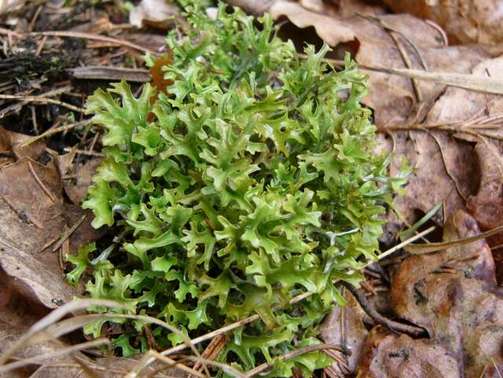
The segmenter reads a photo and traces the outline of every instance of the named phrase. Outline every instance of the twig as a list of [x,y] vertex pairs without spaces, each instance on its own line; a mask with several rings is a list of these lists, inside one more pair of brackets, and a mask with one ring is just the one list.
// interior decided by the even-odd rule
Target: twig
[[43,8],[43,6],[41,5],[39,5],[36,11],[29,24],[28,29],[31,33],[32,32],[34,27],[35,27],[36,22]]
[[31,35],[62,37],[83,39],[101,41],[115,44],[120,45],[134,49],[145,53],[149,53],[154,55],[158,55],[157,52],[141,46],[132,42],[126,40],[109,37],[97,34],[80,32],[64,31],[47,31],[43,32],[38,32],[28,33]]
[[74,152],[77,154],[90,156],[103,157],[104,155],[103,153],[99,153],[99,152],[85,150],[77,149],[67,147],[63,149],[66,152]]
[[[396,75],[404,77],[436,82],[451,86],[479,92],[503,95],[503,80],[495,78],[477,76],[470,74],[464,74],[448,72],[428,72],[420,70],[410,69],[405,69],[370,66],[371,65],[358,64],[358,66],[361,70],[372,71]],[[338,66],[344,66],[344,61],[335,59],[325,58],[323,60]],[[306,55],[299,54],[301,57]]]
[[138,69],[118,67],[100,66],[86,66],[74,68],[69,70],[75,79],[84,79],[117,81],[122,80],[133,82],[147,82],[151,80],[149,71],[145,69]]
[[[381,260],[385,258],[406,246],[432,232],[435,228],[435,226],[431,226],[431,227],[402,242],[395,246],[389,249],[385,252],[379,255],[379,260]],[[363,267],[366,267],[371,265],[375,262],[370,262]]]
[[64,102],[57,100],[45,97],[39,96],[28,96],[12,95],[0,94],[0,99],[9,100],[16,100],[26,102],[30,102],[46,104],[51,104],[61,106],[73,111],[83,113],[84,109]]
[[[215,360],[224,347],[226,343],[226,335],[219,335],[211,340],[210,342],[202,354],[203,358],[211,360]],[[197,362],[194,366],[194,370],[199,370],[202,366],[201,362]]]
[[294,358],[304,354],[322,350],[337,350],[344,353],[345,352],[339,345],[329,344],[314,344],[316,345],[311,345],[291,351],[283,355],[276,357],[273,362],[269,363],[264,363],[247,372],[244,377],[252,377],[261,373],[271,368],[276,361],[286,361]]
[[45,138],[51,136],[60,132],[65,132],[81,126],[84,126],[90,123],[90,120],[84,120],[82,121],[81,121],[66,125],[58,127],[54,127],[47,130],[43,133],[41,134],[28,139],[20,144],[20,147],[25,147],[43,138]]
[[60,248],[63,244],[83,222],[88,214],[84,214],[76,223],[63,234],[59,240],[54,246],[51,251],[54,252]]
[[28,166],[31,173],[37,183],[47,196],[48,196],[52,203],[56,203],[56,199],[53,194],[45,185],[35,171],[31,162],[32,161],[28,161]]
[[[211,360],[201,359],[204,363],[211,366],[216,367],[220,369],[225,373],[230,376],[236,378],[246,378],[246,375],[239,371],[235,368],[229,365]],[[185,356],[186,359],[193,361],[197,361],[197,358],[193,356]],[[208,377],[212,377],[209,374]]]
[[481,233],[478,235],[461,239],[450,241],[440,242],[425,244],[417,244],[413,246],[409,246],[409,251],[414,254],[423,254],[437,252],[449,248],[467,244],[483,239],[487,238],[496,234],[503,232],[503,224],[488,231]]
[[171,367],[177,368],[186,372],[194,376],[202,378],[207,377],[194,369],[192,369],[181,363],[179,363],[168,357],[162,355],[156,351],[152,350],[150,350],[143,356],[142,360],[148,358],[153,358],[157,359]]
[[359,290],[352,285],[346,282],[342,282],[342,285],[347,288],[359,303],[363,310],[376,322],[385,326],[391,330],[409,334],[410,335],[417,337],[427,332],[423,328],[402,323],[394,321],[385,317],[378,313],[374,306],[370,304],[365,295]]
[[12,30],[0,27],[0,34],[7,35],[12,35],[17,37],[21,37],[22,35],[19,33]]

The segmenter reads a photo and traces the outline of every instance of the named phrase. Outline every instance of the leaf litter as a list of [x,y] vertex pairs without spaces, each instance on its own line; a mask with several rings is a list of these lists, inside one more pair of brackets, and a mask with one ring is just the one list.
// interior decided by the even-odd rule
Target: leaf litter
[[[501,346],[500,297],[496,279],[502,277],[501,236],[495,235],[489,239],[455,247],[429,255],[411,256],[404,251],[384,265],[390,280],[381,292],[366,288],[366,295],[383,314],[394,319],[403,319],[428,330],[428,338],[416,339],[375,324],[347,291],[348,306],[335,308],[324,330],[327,341],[350,346],[357,352],[325,372],[330,376],[340,376],[350,370],[362,376],[499,376],[502,366],[499,350]],[[374,120],[380,131],[381,149],[394,152],[390,170],[398,173],[405,156],[413,171],[403,196],[395,198],[395,211],[389,214],[390,226],[385,243],[392,244],[402,228],[412,224],[440,202],[444,206],[430,221],[444,228],[444,240],[458,240],[501,225],[502,202],[501,171],[501,96],[488,93],[483,86],[477,91],[450,86],[438,76],[429,81],[368,70],[370,92],[364,103],[374,111]],[[57,254],[40,250],[61,240],[82,215],[75,206],[73,217],[67,216],[68,206],[80,204],[98,159],[92,154],[100,148],[99,138],[93,146],[94,131],[79,130],[51,135],[33,145],[23,146],[27,134],[72,122],[56,111],[57,103],[4,102],[1,107],[16,105],[0,121],[6,129],[0,129],[0,197],[2,256],[0,261],[11,292],[53,309],[76,294],[65,283]],[[385,2],[395,10],[430,19],[426,21],[407,14],[386,14],[384,6],[355,1],[250,2],[233,0],[257,15],[268,10],[281,20],[316,34],[333,48],[332,59],[340,59],[342,51],[350,50],[363,67],[418,70],[428,73],[473,74],[474,85],[483,85],[484,79],[501,77],[501,49],[498,43],[497,24],[478,11],[457,13],[430,2]],[[151,30],[112,29],[116,20],[128,21],[115,7],[105,4],[111,12],[99,14],[102,21],[59,18],[41,3],[41,11],[29,4],[17,5],[9,15],[9,24],[17,18],[16,28],[12,34],[2,33],[16,57],[22,40],[13,33],[27,33],[32,20],[35,31],[46,31],[49,18],[62,30],[109,35],[114,39],[62,37],[68,33],[34,36],[41,51],[50,51],[70,43],[76,43],[78,56],[90,65],[101,67],[126,66],[136,69],[142,65],[137,51],[120,40],[157,41],[163,38],[158,34],[145,38]],[[27,69],[22,88],[9,80],[0,83],[0,93],[22,96],[43,95],[54,84],[43,75]],[[34,376],[52,373],[69,376],[87,371],[100,372],[104,358],[83,367],[72,359],[67,366],[44,364]],[[63,95],[61,101],[79,106],[92,88],[82,88],[86,83],[73,79],[81,98]],[[62,147],[74,147],[66,164],[61,163]],[[469,9],[471,2],[461,1],[458,9]],[[379,304],[379,297],[392,299],[388,305]],[[78,239],[83,223],[70,236]],[[144,48],[156,51],[163,43],[154,46],[149,44]],[[82,243],[99,235],[81,237]],[[31,122],[15,122],[21,116]],[[19,315],[23,320],[30,316],[28,312]],[[132,56],[133,64],[122,59]],[[446,28],[445,32],[430,20]],[[68,253],[77,247],[66,247]],[[116,367],[124,362],[112,362]],[[480,43],[448,45],[452,43]]]

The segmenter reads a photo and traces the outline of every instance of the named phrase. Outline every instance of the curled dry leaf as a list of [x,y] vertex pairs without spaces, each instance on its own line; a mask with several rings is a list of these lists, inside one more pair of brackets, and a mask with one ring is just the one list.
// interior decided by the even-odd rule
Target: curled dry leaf
[[152,26],[164,29],[169,25],[170,20],[178,14],[178,7],[166,0],[142,0],[139,4],[132,9],[129,14],[129,22],[136,27],[148,26]]
[[91,184],[92,178],[95,173],[97,168],[101,162],[102,158],[93,158],[81,164],[80,164],[74,160],[75,154],[71,152],[57,157],[58,168],[62,178],[65,192],[73,204],[80,205],[86,196],[88,187]]
[[360,362],[357,372],[358,377],[366,378],[371,377],[379,378],[392,377],[400,378],[417,377],[440,378],[448,377],[453,378],[461,376],[456,358],[440,345],[431,342],[427,340],[416,340],[404,334],[397,336],[379,326],[372,330],[364,345]]
[[477,188],[478,167],[474,155],[472,144],[451,138],[446,133],[424,130],[420,131],[406,131],[394,132],[387,135],[379,135],[379,143],[390,152],[394,153],[390,168],[390,175],[399,175],[404,158],[412,169],[403,195],[397,196],[393,205],[400,215],[399,221],[393,217],[389,219],[392,223],[402,223],[413,224],[419,216],[426,213],[436,205],[442,202],[444,212],[436,215],[432,220],[439,224],[443,224],[444,220],[442,214],[448,216],[460,209],[465,209],[465,199],[476,192]]
[[[46,146],[41,140],[26,146],[23,143],[32,138],[27,135],[13,132],[0,127],[0,159],[4,158],[11,158],[5,161],[11,162],[15,161],[15,158],[20,159],[25,157],[35,160],[39,158],[45,150]],[[2,165],[1,160],[0,161],[0,166]]]
[[73,293],[72,289],[64,282],[56,254],[43,250],[49,245],[60,237],[64,229],[65,223],[62,214],[63,209],[62,192],[60,178],[54,163],[50,162],[45,166],[32,160],[25,158],[0,169],[0,217],[2,221],[0,225],[0,265],[9,276],[13,277],[27,295],[35,300],[39,301],[49,308],[53,308],[72,297]]
[[[457,360],[459,376],[479,377],[490,364],[502,364],[500,348],[503,343],[503,299],[495,290],[495,268],[490,249],[486,241],[480,240],[466,245],[451,248],[436,254],[412,256],[404,260],[392,278],[391,295],[393,309],[399,316],[427,329],[432,342],[442,347]],[[449,241],[476,235],[480,232],[475,220],[469,214],[459,211],[451,218],[444,231],[444,240]]]
[[[32,325],[36,322],[38,317],[46,314],[46,309],[41,306],[28,301],[17,293],[13,292],[10,296],[8,301],[1,306],[0,311],[0,355],[11,347],[28,329]],[[34,345],[26,346],[17,352],[14,359],[23,359],[52,352],[59,348],[64,347],[64,343],[56,340],[52,340]],[[1,377],[26,377],[26,372],[18,370],[3,374],[0,374]],[[9,285],[5,272],[0,271],[0,280]]]
[[345,24],[345,22],[331,17],[312,12],[306,9],[300,4],[288,1],[275,1],[270,8],[269,11],[275,19],[285,16],[295,25],[300,28],[304,28],[312,26],[320,37],[328,44],[332,46],[336,46],[340,43],[352,41],[356,39],[356,35],[350,25]]
[[495,43],[503,41],[503,8],[500,0],[467,0],[445,1],[417,0],[384,0],[384,2],[397,12],[410,13],[423,18],[431,20],[444,27],[451,38],[457,42],[468,43],[472,42],[481,43]]
[[[494,228],[503,224],[503,158],[502,160],[503,153],[501,143],[497,143],[484,139],[476,145],[475,149],[477,153],[481,174],[479,189],[476,195],[469,198],[467,205],[468,209],[485,231]],[[489,238],[490,244],[495,247],[492,252],[496,263],[496,273],[497,279],[500,284],[503,282],[503,250],[501,246],[503,243],[503,236],[500,234]]]

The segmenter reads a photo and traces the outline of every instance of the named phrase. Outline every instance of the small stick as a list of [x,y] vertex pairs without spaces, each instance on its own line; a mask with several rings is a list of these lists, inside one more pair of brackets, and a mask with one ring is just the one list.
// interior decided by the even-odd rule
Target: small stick
[[[206,359],[212,360],[216,359],[221,351],[224,347],[226,342],[226,335],[220,335],[212,339],[204,351],[201,356]],[[202,365],[201,361],[198,361],[194,366],[194,370],[200,371]]]
[[28,161],[28,166],[31,173],[35,180],[47,196],[48,196],[52,203],[56,203],[56,199],[53,194],[45,185],[36,173],[31,162],[32,161]]
[[58,127],[53,127],[47,130],[43,133],[41,134],[28,139],[19,146],[24,147],[25,147],[41,139],[46,137],[51,136],[60,132],[64,132],[73,129],[77,127],[84,126],[90,123],[90,120],[85,120],[81,121],[66,125]]
[[65,232],[63,234],[59,240],[54,246],[52,249],[52,253],[58,250],[63,244],[84,221],[87,215],[88,214],[84,214],[78,221]]
[[103,153],[99,153],[99,152],[83,150],[79,149],[75,149],[69,148],[64,148],[65,153],[66,152],[74,152],[81,155],[86,155],[90,156],[103,157],[104,155]]
[[155,51],[149,49],[141,46],[132,42],[126,40],[109,37],[97,34],[81,32],[63,31],[46,31],[44,32],[34,32],[29,34],[33,35],[50,36],[58,37],[77,38],[81,39],[94,40],[104,42],[112,43],[117,45],[121,45],[127,47],[146,53],[157,55]]
[[45,97],[37,96],[26,96],[12,95],[0,94],[0,99],[11,100],[17,100],[25,102],[30,102],[46,104],[51,104],[61,106],[73,111],[83,113],[84,109],[64,102],[57,100]]
[[402,323],[394,321],[385,317],[380,314],[368,300],[364,294],[359,290],[350,284],[346,282],[342,282],[342,285],[347,288],[359,303],[363,309],[375,322],[383,325],[393,331],[398,332],[406,333],[416,337],[421,335],[426,332],[423,328]]
[[[308,353],[321,350],[337,350],[341,352],[344,352],[340,346],[332,344],[317,344],[315,345],[311,345],[298,349],[289,352],[274,359],[276,361],[285,361],[299,356]],[[264,363],[260,365],[249,371],[244,375],[247,377],[252,377],[261,373],[269,369],[273,366],[273,363]]]

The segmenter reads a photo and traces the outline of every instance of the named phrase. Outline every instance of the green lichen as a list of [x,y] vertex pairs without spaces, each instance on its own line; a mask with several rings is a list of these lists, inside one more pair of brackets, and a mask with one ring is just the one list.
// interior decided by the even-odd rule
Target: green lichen
[[[326,46],[317,52],[309,45],[301,58],[290,43],[277,39],[270,16],[258,22],[238,11],[220,6],[215,20],[210,19],[196,6],[187,8],[191,27],[182,38],[175,31],[168,35],[168,46],[173,55],[173,63],[164,67],[166,78],[172,81],[166,93],[155,94],[153,87],[146,84],[140,97],[135,97],[126,83],[115,84],[109,91],[98,90],[88,101],[87,109],[96,124],[106,129],[103,141],[105,156],[82,207],[94,211],[94,227],[112,226],[122,235],[116,247],[100,254],[92,248],[84,249],[70,261],[76,266],[69,276],[75,283],[87,268],[94,276],[86,282],[87,293],[96,298],[114,299],[128,305],[132,313],[147,313],[169,322],[193,337],[258,312],[261,319],[234,333],[218,359],[246,370],[293,349],[317,342],[317,326],[333,305],[343,301],[333,280],[359,283],[361,266],[377,256],[384,206],[397,183],[386,176],[386,160],[374,153],[375,129],[369,120],[370,111],[359,104],[366,91],[366,78],[348,58],[344,70],[337,72],[324,61]],[[308,373],[331,362],[322,352],[315,352],[276,364],[270,376],[290,376],[295,366]],[[126,327],[116,343],[125,355],[146,349],[141,323],[135,322],[132,327]],[[161,349],[182,341],[179,336],[154,327],[152,333]],[[291,297],[307,292],[313,295],[298,304],[287,305]],[[86,329],[97,337],[102,331],[103,321]]]

